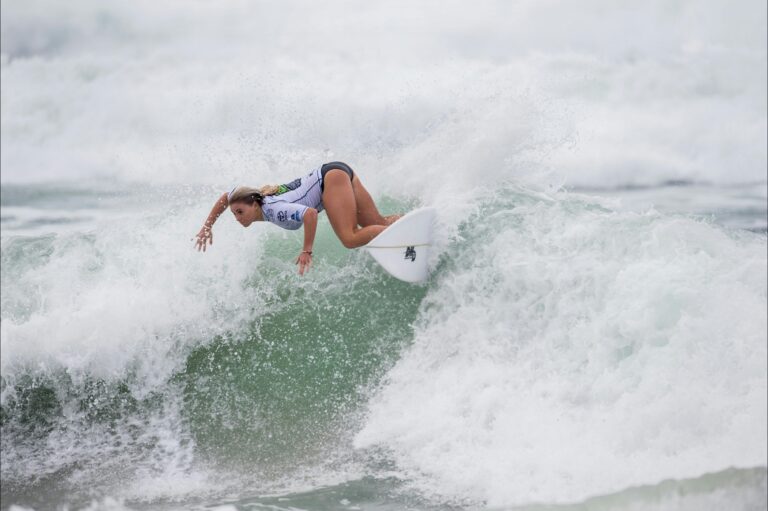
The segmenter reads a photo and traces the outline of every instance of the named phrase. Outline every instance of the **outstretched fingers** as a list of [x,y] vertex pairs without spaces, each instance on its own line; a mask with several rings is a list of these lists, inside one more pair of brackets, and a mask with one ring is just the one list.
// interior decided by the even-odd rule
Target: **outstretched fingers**
[[312,259],[310,254],[306,252],[302,252],[296,260],[296,262],[299,266],[299,274],[303,276],[304,273],[309,270],[312,262]]
[[213,244],[213,237],[212,230],[204,227],[197,235],[196,247],[198,251],[206,252],[207,244]]

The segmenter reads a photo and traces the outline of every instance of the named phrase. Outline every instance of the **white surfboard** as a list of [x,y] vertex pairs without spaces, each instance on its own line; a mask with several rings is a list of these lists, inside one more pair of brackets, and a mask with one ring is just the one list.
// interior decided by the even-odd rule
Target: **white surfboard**
[[394,277],[407,282],[420,282],[426,280],[428,276],[427,262],[432,243],[432,226],[435,214],[435,208],[426,207],[411,212],[401,218],[368,243],[364,247],[381,266]]

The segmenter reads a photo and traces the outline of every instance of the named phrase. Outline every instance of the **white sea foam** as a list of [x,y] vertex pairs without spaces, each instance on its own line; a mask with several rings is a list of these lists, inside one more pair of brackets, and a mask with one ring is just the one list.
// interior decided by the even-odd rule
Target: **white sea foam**
[[409,186],[429,187],[434,179],[466,172],[466,179],[493,179],[477,170],[509,176],[537,175],[547,184],[599,185],[650,184],[672,179],[724,183],[765,180],[766,150],[766,35],[764,2],[646,2],[641,5],[561,2],[484,2],[468,10],[462,2],[378,7],[290,2],[278,8],[265,4],[232,1],[226,9],[188,2],[104,4],[88,0],[72,2],[4,2],[3,7],[3,181],[103,178],[149,182],[202,182],[219,184],[251,177],[256,180],[288,178],[321,160],[344,159],[378,177],[368,178],[379,191],[407,176]]
[[[66,232],[37,239],[32,249],[27,238],[4,239],[4,272],[10,272],[4,280],[2,335],[2,373],[9,383],[17,372],[66,370],[76,381],[85,376],[112,379],[133,376],[140,384],[139,395],[164,382],[196,341],[227,330],[236,330],[259,300],[256,290],[248,290],[242,283],[259,257],[258,234],[244,231],[224,222],[217,230],[217,238],[229,239],[243,250],[239,256],[231,257],[232,253],[213,249],[203,256],[194,251],[191,239],[197,228],[196,218],[175,216],[118,214],[112,212],[99,221],[89,222],[87,232]],[[24,260],[24,250],[36,254],[34,259]]]
[[712,225],[654,214],[607,213],[571,197],[561,197],[557,203],[513,198],[504,199],[510,206],[482,210],[477,221],[491,223],[495,232],[480,243],[472,233],[449,254],[451,270],[443,272],[424,302],[414,344],[388,376],[387,382],[371,403],[369,420],[355,440],[358,447],[382,446],[424,492],[483,501],[498,506],[535,502],[574,501],[664,479],[692,477],[711,470],[766,465],[766,272],[765,237],[731,237]]

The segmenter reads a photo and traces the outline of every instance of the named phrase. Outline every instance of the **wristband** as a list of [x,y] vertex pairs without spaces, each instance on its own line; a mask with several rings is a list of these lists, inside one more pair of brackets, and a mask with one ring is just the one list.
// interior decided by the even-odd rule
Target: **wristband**
[[302,253],[306,253],[311,256],[312,256],[312,251],[308,251],[304,250],[306,251],[302,251]]

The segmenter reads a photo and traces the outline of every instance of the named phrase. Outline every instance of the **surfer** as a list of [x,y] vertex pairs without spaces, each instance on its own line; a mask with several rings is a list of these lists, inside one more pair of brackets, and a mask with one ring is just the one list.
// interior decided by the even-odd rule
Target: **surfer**
[[342,162],[329,162],[315,169],[307,175],[284,185],[269,185],[258,188],[243,186],[237,187],[219,197],[198,234],[196,244],[198,251],[205,251],[208,244],[213,245],[212,227],[219,216],[229,207],[237,221],[246,228],[256,221],[268,221],[288,230],[295,230],[304,225],[304,239],[303,248],[296,261],[299,266],[299,274],[303,275],[311,263],[318,214],[325,209],[334,232],[345,247],[354,248],[364,246],[402,215],[382,216],[358,177],[348,165]]

